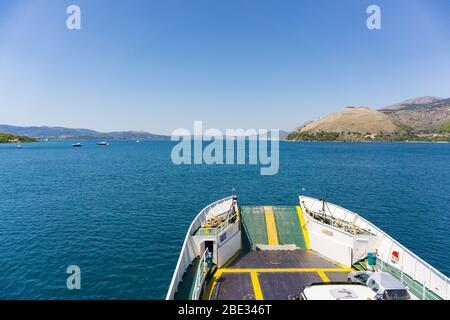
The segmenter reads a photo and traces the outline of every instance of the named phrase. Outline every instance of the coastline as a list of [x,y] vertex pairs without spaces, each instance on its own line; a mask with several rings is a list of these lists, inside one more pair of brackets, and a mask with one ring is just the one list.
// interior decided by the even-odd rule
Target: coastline
[[312,141],[292,140],[279,140],[281,141],[299,143],[299,142],[306,143],[420,143],[441,144],[446,144],[450,143],[450,141],[386,141],[353,141]]

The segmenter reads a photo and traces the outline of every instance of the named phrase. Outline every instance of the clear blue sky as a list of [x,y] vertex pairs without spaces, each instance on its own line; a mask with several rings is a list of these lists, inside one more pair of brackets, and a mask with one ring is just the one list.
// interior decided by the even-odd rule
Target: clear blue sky
[[[408,98],[425,95],[450,97],[450,1],[446,0],[345,0],[277,1],[255,0],[144,0],[140,1],[64,0],[0,0],[0,123],[18,125],[39,125],[83,127],[104,131],[134,129],[168,134],[175,128],[192,128],[194,120],[204,120],[206,127],[227,128],[269,128],[292,129],[303,122],[349,105],[384,106]],[[77,3],[82,9],[82,31],[66,30],[66,7]],[[366,28],[366,9],[369,4],[378,4],[382,11],[382,30],[370,31]]]

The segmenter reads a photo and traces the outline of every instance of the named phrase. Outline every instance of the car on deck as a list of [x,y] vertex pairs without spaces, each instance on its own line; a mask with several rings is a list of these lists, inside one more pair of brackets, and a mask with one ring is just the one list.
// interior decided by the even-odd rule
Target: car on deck
[[358,272],[353,272],[348,275],[348,279],[349,283],[355,283],[364,284],[375,292],[377,300],[410,300],[411,298],[407,287],[404,286],[396,277],[389,273],[385,272],[376,272],[360,271]]

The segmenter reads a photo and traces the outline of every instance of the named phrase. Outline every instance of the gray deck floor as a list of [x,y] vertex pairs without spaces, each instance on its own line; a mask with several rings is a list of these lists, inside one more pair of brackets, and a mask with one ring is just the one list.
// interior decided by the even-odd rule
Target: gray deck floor
[[240,269],[249,268],[339,268],[340,266],[323,257],[318,254],[311,251],[297,250],[281,250],[277,251],[251,251],[238,256],[227,268],[242,268]]
[[227,267],[218,271],[220,272],[217,283],[213,288],[210,297],[219,300],[247,300],[260,298],[270,300],[283,300],[300,293],[306,285],[314,282],[335,281],[341,281],[345,280],[348,274],[349,270],[344,268],[333,262],[311,251],[297,250],[292,251],[252,251],[243,253],[232,261]]
[[255,300],[254,290],[252,284],[251,277],[249,273],[223,273],[215,289],[212,299],[217,300]]

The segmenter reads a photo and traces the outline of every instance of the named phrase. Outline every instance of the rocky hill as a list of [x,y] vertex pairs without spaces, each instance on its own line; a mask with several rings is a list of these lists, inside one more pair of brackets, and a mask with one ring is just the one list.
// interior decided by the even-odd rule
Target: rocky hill
[[387,106],[382,109],[385,110],[392,110],[407,109],[411,109],[415,107],[415,106],[419,106],[431,104],[442,100],[444,99],[436,97],[428,96],[422,96],[424,97],[419,97],[405,100],[400,102],[393,105]]
[[445,141],[450,141],[450,99],[444,99],[426,96],[407,100],[378,110],[362,107],[348,107],[334,113],[329,114],[317,120],[308,122],[294,130],[287,135],[286,140],[301,141],[428,141],[432,142]]
[[392,119],[381,112],[364,107],[348,107],[336,112],[325,116],[315,121],[308,123],[289,134],[285,140],[320,141],[352,141],[375,140],[385,139],[386,140],[394,140],[406,133],[404,129]]
[[446,123],[450,122],[450,99],[443,99],[431,97],[423,97],[404,101],[395,105],[378,110],[388,116],[398,123],[401,123],[415,131],[434,131],[445,125]]

